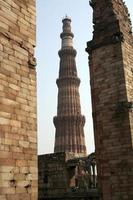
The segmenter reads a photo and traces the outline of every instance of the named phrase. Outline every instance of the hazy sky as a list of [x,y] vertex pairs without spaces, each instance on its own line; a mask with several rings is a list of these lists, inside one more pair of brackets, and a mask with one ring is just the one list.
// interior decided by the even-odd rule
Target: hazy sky
[[[89,79],[88,56],[85,50],[87,41],[91,40],[92,36],[92,10],[89,4],[89,0],[37,0],[37,45],[36,50],[37,64],[37,80],[38,112],[38,154],[53,153],[54,145],[55,133],[55,129],[53,123],[53,118],[56,114],[57,110],[57,92],[56,79],[58,78],[59,64],[58,50],[60,49],[61,45],[60,33],[62,32],[62,19],[66,14],[71,17],[72,21],[72,31],[75,35],[74,40],[74,47],[77,51],[76,61],[77,65],[78,75],[81,80],[80,89],[80,96],[82,113],[86,118],[86,123],[84,128],[86,140],[87,149],[88,153],[94,152],[93,126],[92,117],[91,103],[90,88]],[[130,0],[125,0],[126,3],[130,11],[131,17],[133,22],[133,2]]]

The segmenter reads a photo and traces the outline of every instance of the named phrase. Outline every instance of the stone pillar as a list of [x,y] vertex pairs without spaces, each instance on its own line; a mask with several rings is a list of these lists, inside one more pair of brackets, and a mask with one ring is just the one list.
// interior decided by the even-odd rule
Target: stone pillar
[[58,104],[57,115],[54,119],[54,124],[56,129],[55,144],[55,152],[72,152],[78,155],[86,155],[86,149],[84,137],[84,133],[83,129],[85,121],[85,117],[81,115],[80,101],[79,92],[79,88],[80,80],[77,76],[76,62],[75,61],[76,51],[73,47],[73,42],[72,40],[74,36],[72,32],[71,31],[71,24],[70,26],[71,21],[72,20],[67,17],[62,21],[63,23],[63,31],[61,34],[62,44],[60,52],[59,50],[60,64],[59,77],[57,80],[57,85],[59,90],[58,95]]
[[35,38],[35,0],[1,0],[0,3],[0,200],[37,200],[37,161],[37,139],[36,116],[36,73],[35,66],[36,64],[34,56]]
[[93,0],[89,2],[93,9],[93,17],[94,29],[92,41],[88,42],[87,51],[89,54],[90,78],[92,99],[93,116],[97,163],[98,167],[98,174],[99,184],[102,194],[102,199],[104,200],[133,199],[133,126],[133,73],[133,40],[128,10],[122,0]]

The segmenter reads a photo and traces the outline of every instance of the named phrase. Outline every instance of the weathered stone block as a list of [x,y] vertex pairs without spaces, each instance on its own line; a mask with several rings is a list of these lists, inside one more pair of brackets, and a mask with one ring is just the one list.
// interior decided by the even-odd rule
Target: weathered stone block
[[[0,137],[0,180],[3,179],[2,183],[0,181],[0,194],[0,199],[4,200],[13,199],[17,200],[21,199],[30,200],[32,195],[31,191],[19,185],[15,188],[15,182],[14,177],[24,182],[26,181],[25,173],[28,173],[27,169],[29,165],[28,160],[30,160],[32,155],[35,159],[31,160],[34,162],[34,167],[37,168],[37,146],[35,146],[36,142],[34,144],[34,150],[31,148],[29,152],[27,150],[29,147],[31,142],[28,137],[28,129],[30,129],[30,137],[36,137],[36,114],[35,110],[36,104],[36,94],[35,89],[36,81],[35,74],[36,74],[35,70],[30,71],[28,62],[29,58],[29,54],[34,58],[34,48],[33,43],[35,44],[34,40],[32,45],[30,39],[35,40],[35,21],[35,8],[31,15],[28,10],[31,4],[35,7],[35,1],[33,0],[26,1],[6,0],[2,0],[1,2],[0,19],[1,23],[0,32],[0,57],[1,61],[0,66],[0,111],[0,130],[1,128]],[[30,96],[31,100],[34,99],[34,105],[31,104],[28,111],[26,109],[28,106],[28,96]],[[34,126],[29,125],[28,121],[33,121],[33,116],[29,116],[29,110],[34,116]],[[34,77],[34,86],[31,81],[30,74]],[[36,172],[32,171],[31,180],[32,182],[32,176]],[[24,32],[21,33],[20,29],[24,28]],[[25,106],[25,109],[21,108],[21,105]],[[31,94],[30,90],[34,90]],[[37,178],[36,180],[36,188],[37,186]],[[22,27],[18,26],[22,24]],[[19,195],[20,192],[23,195]],[[29,32],[25,31],[29,30]]]

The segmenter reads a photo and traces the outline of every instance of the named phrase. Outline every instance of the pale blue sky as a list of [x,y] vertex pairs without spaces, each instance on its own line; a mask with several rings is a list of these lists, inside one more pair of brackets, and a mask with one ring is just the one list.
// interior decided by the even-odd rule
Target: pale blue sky
[[[53,123],[53,116],[55,116],[57,111],[57,92],[56,79],[58,78],[59,64],[58,50],[59,50],[61,45],[60,34],[62,31],[62,19],[66,14],[71,17],[72,21],[72,31],[75,35],[74,40],[74,47],[77,51],[77,55],[76,59],[78,74],[81,80],[80,91],[82,113],[86,118],[86,123],[84,128],[86,140],[87,150],[89,154],[94,151],[93,127],[92,118],[91,102],[89,78],[88,56],[85,50],[87,41],[91,40],[92,36],[92,10],[89,4],[89,0],[37,0],[37,45],[36,50],[37,64],[37,84],[38,106],[38,154],[53,153],[54,145],[55,129]],[[133,2],[130,0],[125,1],[129,8],[132,20],[133,22]]]

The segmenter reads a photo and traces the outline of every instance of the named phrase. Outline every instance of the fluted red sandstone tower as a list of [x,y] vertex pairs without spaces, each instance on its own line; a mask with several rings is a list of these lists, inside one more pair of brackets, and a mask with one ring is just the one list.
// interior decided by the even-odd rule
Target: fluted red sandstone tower
[[98,178],[103,200],[133,200],[133,40],[130,20],[128,11],[122,0],[92,0],[90,3],[93,9],[93,14],[94,32],[92,41],[88,42],[88,46],[87,50],[89,54],[90,66],[91,89],[92,95],[93,114],[97,161],[98,167]]
[[37,155],[37,138],[36,115],[36,69],[35,67],[36,63],[34,57],[35,38],[36,34],[35,19],[35,0],[0,0],[0,200],[37,200],[38,198],[37,194],[38,190]]
[[54,123],[56,130],[55,143],[55,147],[54,152],[72,152],[78,155],[86,155],[86,149],[84,135],[84,131],[83,129],[85,121],[85,117],[81,115],[80,100],[79,93],[78,89],[79,89],[80,80],[77,76],[76,62],[75,61],[76,51],[73,47],[73,42],[72,40],[74,36],[72,32],[71,31],[71,21],[72,20],[67,17],[62,21],[63,23],[63,32],[61,33],[62,45],[60,52],[59,50],[60,64],[59,77],[57,80],[57,85],[59,90],[58,93],[58,104],[57,115],[54,119]]

